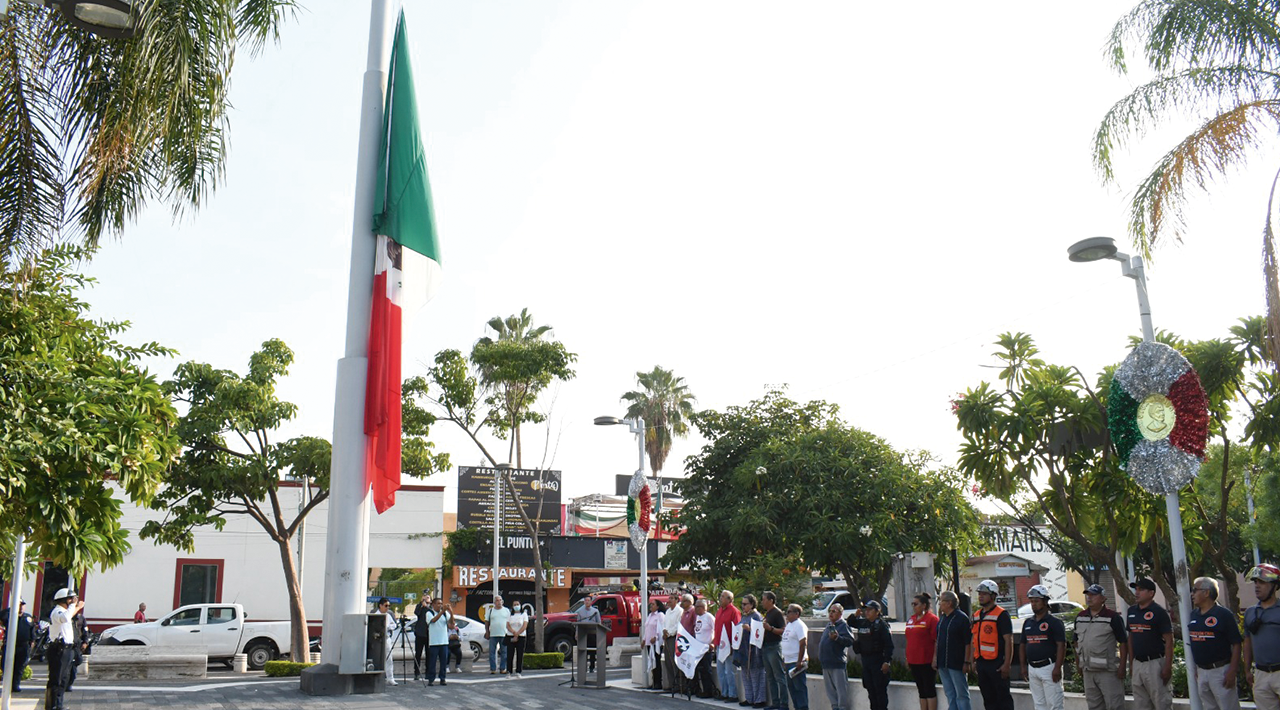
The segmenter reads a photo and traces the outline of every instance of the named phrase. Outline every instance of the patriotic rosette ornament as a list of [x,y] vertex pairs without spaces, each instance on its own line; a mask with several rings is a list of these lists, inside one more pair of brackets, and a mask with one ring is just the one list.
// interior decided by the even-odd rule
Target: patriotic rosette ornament
[[1122,467],[1143,488],[1152,493],[1167,494],[1176,492],[1194,479],[1205,456],[1208,422],[1207,397],[1197,374],[1185,357],[1169,346],[1158,342],[1144,341],[1119,366],[1112,382],[1108,404],[1108,428]]
[[652,498],[649,483],[642,470],[638,470],[631,479],[628,490],[627,519],[630,538],[637,551],[644,551],[651,527],[652,513]]

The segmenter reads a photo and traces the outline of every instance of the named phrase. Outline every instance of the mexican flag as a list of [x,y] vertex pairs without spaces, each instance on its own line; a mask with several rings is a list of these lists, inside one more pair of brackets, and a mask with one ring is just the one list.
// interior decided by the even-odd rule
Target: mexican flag
[[411,314],[431,297],[439,282],[440,255],[414,90],[403,11],[398,18],[389,70],[379,168],[374,207],[373,231],[376,241],[365,404],[366,481],[372,488],[375,507],[380,514],[394,505],[401,475],[401,394],[402,320],[404,311]]

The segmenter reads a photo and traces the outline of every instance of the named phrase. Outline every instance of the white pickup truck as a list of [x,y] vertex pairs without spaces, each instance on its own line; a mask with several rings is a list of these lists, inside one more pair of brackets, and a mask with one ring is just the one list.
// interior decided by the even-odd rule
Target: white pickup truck
[[210,659],[229,662],[234,654],[244,653],[248,656],[248,668],[259,671],[268,661],[290,652],[290,623],[286,621],[276,622],[247,622],[243,606],[236,604],[200,604],[181,607],[157,621],[111,627],[102,632],[100,643],[109,644],[142,645],[157,647],[201,647]]

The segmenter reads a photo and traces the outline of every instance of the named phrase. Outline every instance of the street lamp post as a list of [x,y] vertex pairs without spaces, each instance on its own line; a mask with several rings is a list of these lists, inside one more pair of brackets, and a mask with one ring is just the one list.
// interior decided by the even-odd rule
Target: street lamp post
[[[1165,494],[1166,509],[1170,532],[1171,548],[1175,572],[1181,633],[1184,641],[1184,659],[1188,676],[1189,699],[1192,710],[1202,710],[1196,686],[1196,667],[1192,658],[1188,625],[1190,613],[1190,584],[1178,491]],[[1143,260],[1140,256],[1130,256],[1118,251],[1113,239],[1106,237],[1093,237],[1073,244],[1068,250],[1070,260],[1076,262],[1088,262],[1109,259],[1121,262],[1123,275],[1135,281],[1144,341],[1151,342],[1155,340]]]
[[[16,0],[28,4],[57,8],[69,24],[102,37],[116,39],[130,38],[136,30],[136,15],[133,11],[133,3],[122,0]],[[0,0],[0,18],[7,14],[10,0]]]
[[[637,473],[642,477],[644,476],[645,456],[645,450],[644,446],[646,429],[644,419],[641,417],[622,419],[610,416],[601,416],[594,419],[594,425],[603,426],[625,424],[629,426],[629,431],[637,436],[638,448],[638,466]],[[649,585],[647,559],[647,537],[644,545],[637,548],[639,553],[641,577],[640,590],[640,608],[641,618],[645,618],[648,612],[647,608],[648,590]]]

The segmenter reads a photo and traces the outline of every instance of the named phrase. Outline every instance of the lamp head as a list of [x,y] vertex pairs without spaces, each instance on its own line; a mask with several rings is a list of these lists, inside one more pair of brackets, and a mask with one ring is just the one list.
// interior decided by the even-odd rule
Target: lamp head
[[136,20],[131,3],[124,0],[61,0],[59,7],[65,19],[72,25],[102,37],[117,39],[132,37],[136,28]]
[[615,425],[619,425],[624,423],[623,420],[613,416],[602,416],[594,418],[594,424],[598,426]]
[[1070,246],[1068,250],[1070,260],[1074,262],[1091,262],[1106,259],[1115,258],[1118,252],[1114,239],[1107,237],[1094,237],[1082,240]]

